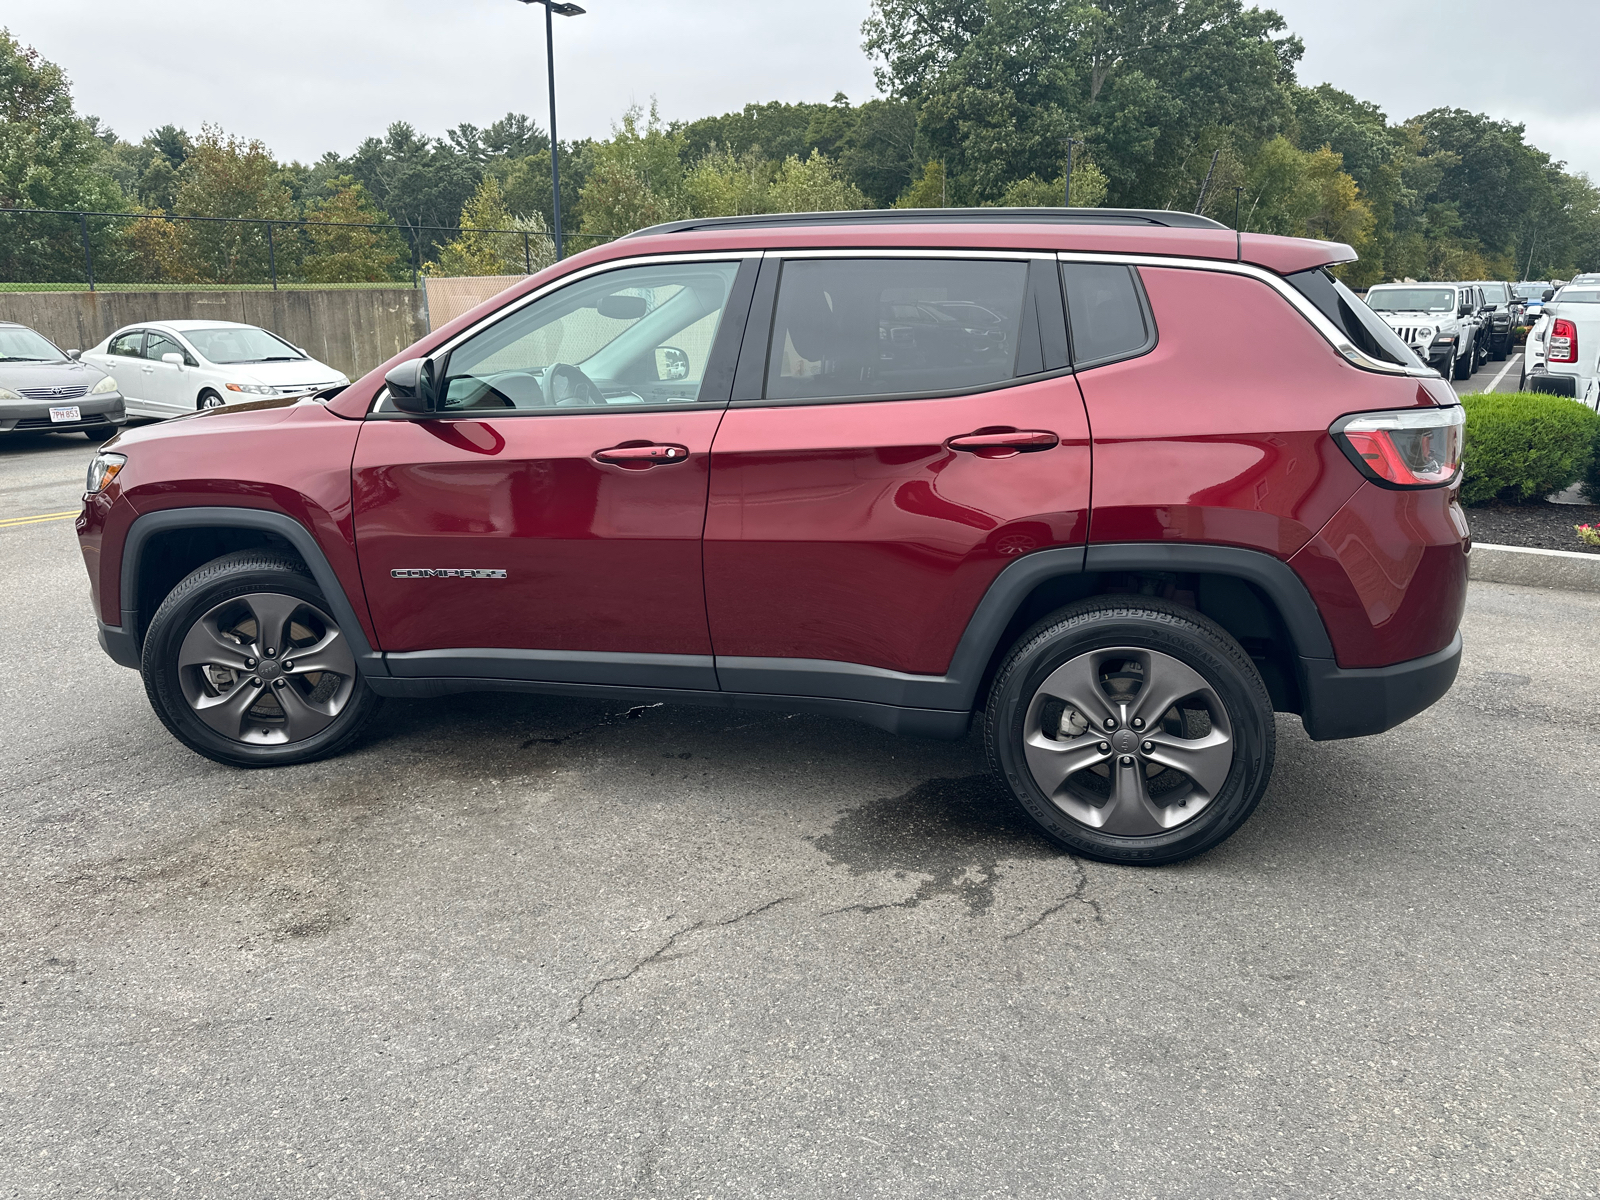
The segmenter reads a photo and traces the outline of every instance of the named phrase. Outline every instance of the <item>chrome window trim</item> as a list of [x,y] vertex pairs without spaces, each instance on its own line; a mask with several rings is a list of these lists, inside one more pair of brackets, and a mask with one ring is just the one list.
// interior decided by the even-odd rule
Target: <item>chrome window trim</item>
[[1048,261],[1057,257],[1054,252],[1017,250],[988,250],[964,248],[938,249],[912,248],[856,248],[775,249],[766,251],[766,257],[784,260],[837,258],[870,259],[896,258],[915,259],[954,259],[1026,262],[1037,260]]
[[1383,362],[1372,358],[1350,343],[1325,315],[1281,276],[1255,265],[1233,261],[1135,254],[1124,255],[1107,252],[1058,252],[1056,257],[1060,262],[1117,263],[1128,265],[1211,271],[1242,276],[1261,282],[1274,289],[1339,353],[1357,368],[1377,373],[1435,379],[1437,372],[1425,366],[1418,368]]

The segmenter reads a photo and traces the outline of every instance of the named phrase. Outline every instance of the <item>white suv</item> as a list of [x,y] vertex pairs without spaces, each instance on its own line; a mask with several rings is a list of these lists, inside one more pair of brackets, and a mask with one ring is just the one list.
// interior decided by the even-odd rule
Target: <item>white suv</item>
[[1475,371],[1483,354],[1481,334],[1485,303],[1480,289],[1470,284],[1441,283],[1403,284],[1374,285],[1367,293],[1366,302],[1418,355],[1448,379],[1467,380]]

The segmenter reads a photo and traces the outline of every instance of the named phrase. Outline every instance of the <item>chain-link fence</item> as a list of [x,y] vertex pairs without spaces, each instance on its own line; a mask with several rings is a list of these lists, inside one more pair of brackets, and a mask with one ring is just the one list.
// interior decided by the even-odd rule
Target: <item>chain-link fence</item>
[[[0,291],[161,290],[416,287],[427,270],[456,275],[533,273],[556,258],[554,238],[536,218],[509,229],[474,229],[458,226],[332,222],[300,219],[218,217],[17,208],[0,208]],[[562,239],[565,252],[571,253],[611,239],[605,236],[568,233]]]

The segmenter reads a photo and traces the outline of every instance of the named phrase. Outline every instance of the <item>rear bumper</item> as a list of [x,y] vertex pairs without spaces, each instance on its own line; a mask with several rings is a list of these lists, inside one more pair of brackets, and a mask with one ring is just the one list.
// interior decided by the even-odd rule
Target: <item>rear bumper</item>
[[1434,654],[1389,666],[1368,668],[1340,668],[1333,659],[1299,659],[1303,705],[1302,721],[1311,739],[1321,741],[1368,736],[1395,727],[1432,705],[1452,686],[1459,668],[1463,644],[1459,630],[1448,646]]
[[1545,393],[1574,398],[1580,397],[1578,376],[1545,371],[1527,376],[1527,391],[1538,393]]

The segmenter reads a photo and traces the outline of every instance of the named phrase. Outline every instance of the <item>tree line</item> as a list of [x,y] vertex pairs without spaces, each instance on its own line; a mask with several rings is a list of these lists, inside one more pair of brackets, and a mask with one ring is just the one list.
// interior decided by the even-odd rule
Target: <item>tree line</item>
[[[1445,107],[1395,122],[1375,105],[1327,85],[1304,87],[1294,73],[1304,47],[1275,12],[1222,0],[877,0],[862,33],[883,96],[855,104],[842,94],[825,103],[765,103],[689,122],[663,122],[653,106],[621,113],[610,137],[560,143],[563,221],[579,247],[667,220],[695,216],[899,206],[1061,205],[1070,145],[1074,205],[1193,209],[1243,229],[1350,242],[1362,260],[1342,270],[1356,287],[1386,279],[1563,277],[1600,264],[1600,190],[1527,142],[1522,125]],[[399,122],[344,156],[331,151],[312,164],[278,162],[264,144],[208,126],[193,134],[168,125],[133,143],[77,112],[60,69],[0,29],[0,206],[281,220],[270,246],[261,226],[130,219],[94,222],[88,230],[101,277],[184,283],[263,281],[270,255],[281,278],[312,282],[399,281],[416,269],[448,274],[514,274],[550,262],[551,141],[534,120],[515,112],[483,128],[464,123],[435,138]],[[83,228],[73,220],[0,216],[0,279],[69,279],[82,258]]]

